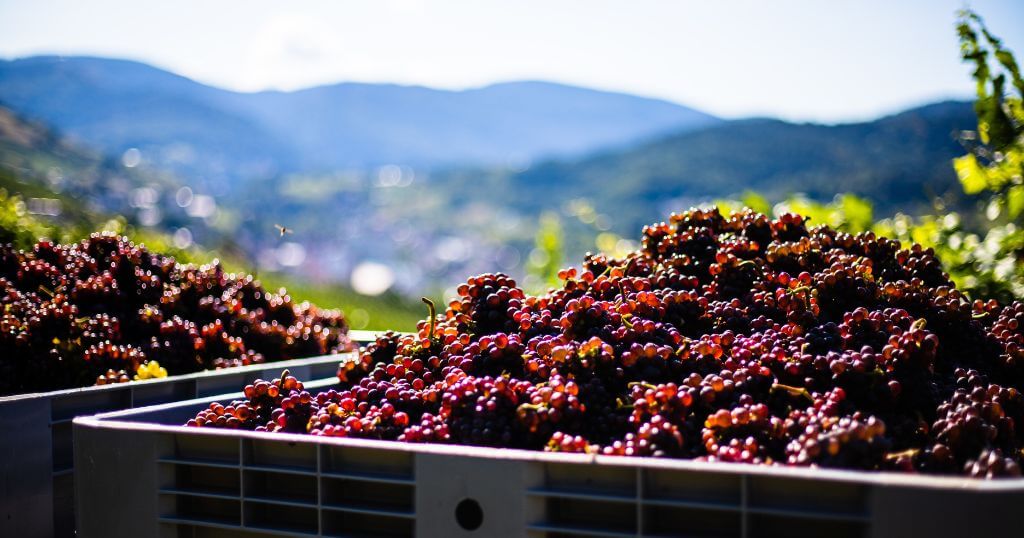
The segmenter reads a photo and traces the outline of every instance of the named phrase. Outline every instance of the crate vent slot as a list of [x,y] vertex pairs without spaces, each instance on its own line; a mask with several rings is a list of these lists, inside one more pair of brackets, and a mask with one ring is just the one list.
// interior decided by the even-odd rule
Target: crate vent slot
[[533,531],[545,532],[551,535],[582,536],[636,536],[639,532],[637,486],[637,472],[629,467],[561,464],[545,466],[544,485],[527,490],[530,496],[543,503],[543,519],[530,526]]

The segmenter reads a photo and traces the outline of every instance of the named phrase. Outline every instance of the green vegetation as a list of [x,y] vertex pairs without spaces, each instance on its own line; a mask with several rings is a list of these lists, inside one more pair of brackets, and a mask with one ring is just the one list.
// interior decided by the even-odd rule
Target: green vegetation
[[[129,224],[125,218],[120,216],[109,217],[84,210],[73,200],[38,186],[20,182],[4,170],[0,170],[0,243],[10,243],[20,249],[30,249],[40,239],[44,238],[63,243],[79,241],[96,232],[113,232],[130,237],[134,242],[144,244],[154,251],[169,255],[183,263],[205,263],[217,257],[214,252],[192,245],[187,248],[176,247],[171,237],[158,231]],[[27,202],[33,195],[62,201],[63,210],[59,216],[34,215],[29,211]],[[230,268],[241,267],[238,263],[231,261],[227,264]]]
[[529,288],[543,289],[549,286],[558,285],[558,273],[562,266],[564,258],[564,236],[563,229],[558,215],[552,212],[548,212],[541,215],[535,239],[535,245],[527,259],[525,264],[528,282],[523,284]]
[[340,308],[345,314],[351,329],[381,331],[385,330],[414,331],[417,322],[425,317],[425,311],[421,303],[390,293],[372,297],[360,295],[344,285],[328,283],[312,283],[287,275],[277,273],[259,276],[261,281],[269,290],[284,286],[293,300],[310,302],[324,308]]
[[39,237],[54,236],[54,228],[28,215],[23,199],[18,196],[10,196],[6,189],[0,189],[0,242],[16,244],[20,249],[31,244]]
[[801,194],[790,196],[774,206],[762,195],[749,191],[738,200],[719,200],[714,203],[725,213],[732,213],[746,207],[763,214],[776,216],[786,213],[794,213],[802,215],[815,224],[825,224],[837,229],[852,233],[857,233],[872,230],[874,226],[874,207],[870,200],[848,193],[837,195],[830,203],[820,203]]
[[934,248],[959,287],[974,296],[1008,300],[1024,297],[1024,201],[1024,82],[1013,54],[1003,46],[1001,41],[990,33],[979,16],[971,11],[962,11],[957,26],[963,60],[974,65],[973,76],[977,85],[977,130],[963,133],[962,138],[968,153],[954,160],[955,171],[966,194],[980,196],[985,208],[983,219],[953,212],[925,216],[915,219],[902,215],[879,223],[876,228],[881,233]]

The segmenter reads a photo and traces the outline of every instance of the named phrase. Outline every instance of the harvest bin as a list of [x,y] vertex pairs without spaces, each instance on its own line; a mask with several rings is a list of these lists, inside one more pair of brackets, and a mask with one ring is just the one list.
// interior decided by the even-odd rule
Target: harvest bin
[[[821,537],[951,537],[1016,535],[1021,528],[1024,479],[989,481],[961,478],[787,468],[537,452],[191,428],[179,426],[213,401],[228,401],[238,394],[74,419],[78,531],[82,537],[327,536],[567,536],[620,537],[652,536]],[[331,385],[325,381],[307,386],[325,388]]]
[[[338,363],[352,354],[342,354],[251,365],[143,381],[49,392],[0,397],[0,530],[0,536],[35,537],[70,536],[74,533],[73,460],[71,421],[74,417],[210,396],[237,391],[241,386],[258,378],[275,378],[286,368],[302,379],[335,377]],[[364,331],[349,331],[352,341],[370,341],[376,333]]]

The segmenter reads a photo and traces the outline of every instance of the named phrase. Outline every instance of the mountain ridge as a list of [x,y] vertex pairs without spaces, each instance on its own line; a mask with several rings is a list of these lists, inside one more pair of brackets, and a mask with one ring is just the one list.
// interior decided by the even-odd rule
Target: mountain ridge
[[434,175],[433,180],[458,196],[458,202],[468,202],[486,194],[522,211],[558,210],[556,202],[582,198],[593,201],[597,209],[615,217],[617,232],[629,234],[653,216],[753,189],[776,201],[794,193],[802,193],[822,201],[846,191],[871,199],[882,215],[898,211],[913,213],[929,208],[935,196],[945,196],[950,204],[966,203],[950,161],[963,152],[956,135],[958,131],[974,128],[976,120],[971,102],[947,101],[925,105],[871,121],[832,125],[759,118],[729,121],[702,129],[653,138],[638,145],[596,152],[577,160],[557,159],[540,162],[524,171],[447,169]]
[[205,84],[141,62],[97,57],[42,56],[0,61],[0,99],[19,111],[114,154],[136,146],[158,165],[201,176],[230,179],[288,171],[370,167],[389,163],[431,167],[458,163],[497,164],[509,161],[584,154],[599,148],[629,143],[652,135],[705,126],[722,121],[711,115],[663,100],[542,81],[514,81],[461,90],[444,90],[421,86],[344,82],[291,91],[236,92]]

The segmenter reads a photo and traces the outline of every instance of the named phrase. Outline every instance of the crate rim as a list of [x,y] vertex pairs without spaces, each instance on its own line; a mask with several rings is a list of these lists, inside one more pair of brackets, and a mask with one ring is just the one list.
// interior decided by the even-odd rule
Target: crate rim
[[[300,366],[314,360],[326,360],[332,358],[340,360],[349,360],[356,357],[357,349],[353,351],[291,359],[284,361],[266,362],[242,366],[208,370],[153,379],[149,379],[104,385],[72,388],[52,391],[23,393],[0,396],[0,404],[34,398],[47,397],[53,398],[71,395],[86,394],[169,382],[196,379],[219,375],[229,372],[243,373],[255,370],[263,370],[279,366],[283,369],[293,366]],[[352,342],[357,344],[374,340],[379,335],[389,331],[349,330],[347,334]],[[404,335],[409,333],[396,332],[395,334]]]
[[190,380],[222,375],[226,372],[235,373],[244,373],[255,370],[259,371],[278,366],[283,370],[292,366],[300,366],[308,364],[313,361],[326,361],[333,358],[340,361],[352,358],[357,352],[352,351],[333,354],[314,356],[284,361],[267,362],[227,368],[216,369],[152,379],[130,381],[126,383],[117,383],[74,388],[45,392],[37,392],[0,396],[0,404],[43,397],[60,397],[69,395],[88,394],[148,385]]
[[[121,430],[130,430],[174,434],[203,435],[213,437],[283,442],[293,445],[297,443],[440,455],[550,463],[583,464],[671,471],[712,472],[739,476],[750,475],[761,477],[787,479],[825,479],[849,483],[918,488],[970,490],[986,493],[1024,491],[1024,478],[983,479],[958,476],[912,474],[889,471],[861,471],[837,469],[758,465],[754,464],[698,461],[688,459],[614,456],[536,451],[532,450],[426,443],[417,443],[297,434],[202,428],[123,420],[125,416],[189,406],[204,407],[210,403],[240,397],[242,392],[228,394],[74,418],[74,427]],[[328,388],[336,384],[332,378],[305,383],[307,388]]]

